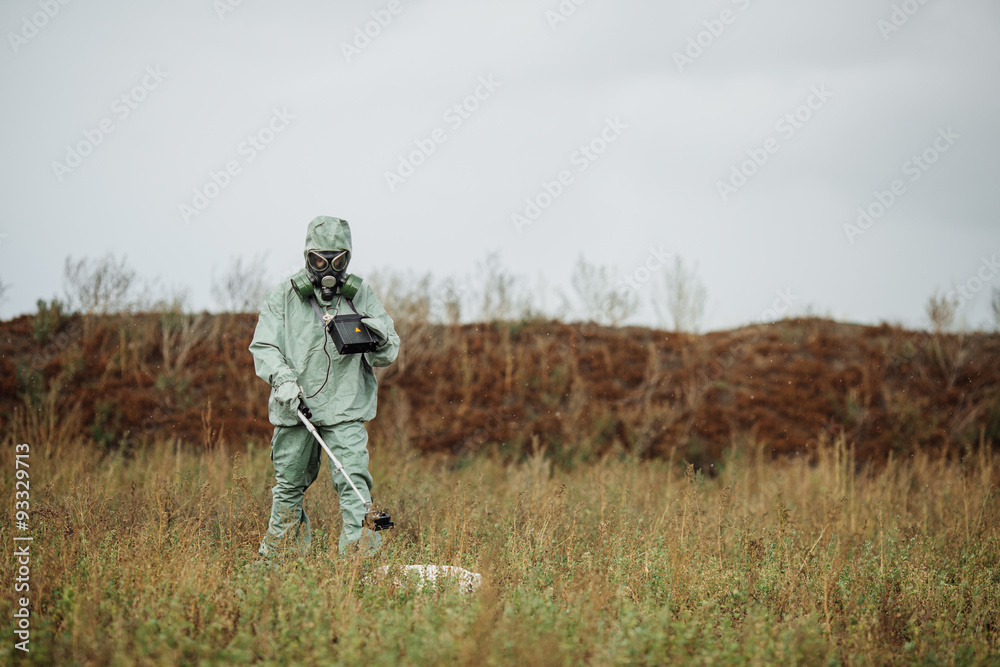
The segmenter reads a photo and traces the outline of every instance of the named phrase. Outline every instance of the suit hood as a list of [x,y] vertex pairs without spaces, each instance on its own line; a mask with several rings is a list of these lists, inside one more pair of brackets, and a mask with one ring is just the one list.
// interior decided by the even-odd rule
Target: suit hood
[[346,221],[338,218],[326,216],[319,216],[312,220],[308,226],[304,251],[303,255],[305,260],[309,250],[325,251],[348,250],[348,265],[352,254],[352,244],[350,227]]

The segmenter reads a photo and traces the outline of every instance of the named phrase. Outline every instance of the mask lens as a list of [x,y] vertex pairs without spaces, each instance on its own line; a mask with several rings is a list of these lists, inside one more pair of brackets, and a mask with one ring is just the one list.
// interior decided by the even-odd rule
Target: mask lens
[[315,252],[310,252],[308,255],[308,261],[311,268],[316,271],[321,272],[327,269],[328,263],[327,259]]
[[346,268],[348,261],[348,255],[347,251],[343,251],[334,257],[331,261],[333,268],[337,271],[342,271]]

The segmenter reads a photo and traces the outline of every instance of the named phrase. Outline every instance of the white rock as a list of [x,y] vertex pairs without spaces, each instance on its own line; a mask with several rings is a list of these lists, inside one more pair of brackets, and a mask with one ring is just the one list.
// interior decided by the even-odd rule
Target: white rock
[[404,566],[382,566],[374,571],[381,577],[392,576],[391,582],[396,585],[403,585],[408,581],[416,581],[423,587],[433,588],[439,580],[442,584],[457,585],[461,592],[470,593],[476,590],[481,584],[482,579],[481,574],[472,572],[458,567],[442,565],[408,565]]

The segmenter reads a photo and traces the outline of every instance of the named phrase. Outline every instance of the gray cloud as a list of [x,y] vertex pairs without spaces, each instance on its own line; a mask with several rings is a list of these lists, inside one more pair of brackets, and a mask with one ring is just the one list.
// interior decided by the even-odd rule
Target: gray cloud
[[[893,13],[891,1],[826,4],[719,1],[674,7],[666,3],[588,1],[552,30],[545,11],[558,11],[559,2],[462,3],[439,0],[400,0],[401,10],[348,63],[343,49],[388,1],[332,6],[317,1],[281,6],[247,0],[220,20],[209,3],[69,3],[25,44],[0,56],[0,75],[8,92],[0,131],[6,151],[0,165],[0,279],[12,285],[0,317],[33,310],[35,299],[60,293],[63,257],[126,253],[141,273],[191,285],[193,306],[208,307],[210,271],[237,256],[267,251],[277,273],[298,261],[304,224],[318,213],[347,217],[356,228],[358,270],[380,266],[430,270],[441,276],[468,271],[492,249],[516,272],[566,288],[577,255],[631,270],[655,243],[698,262],[710,296],[710,327],[734,326],[754,318],[773,301],[775,290],[790,288],[819,313],[874,323],[885,318],[920,325],[927,295],[973,275],[984,253],[1000,252],[996,179],[1000,7],[984,0],[929,1],[885,40],[877,22]],[[608,118],[620,117],[629,128],[520,235],[510,219],[594,137]],[[962,137],[852,245],[842,229],[902,172],[903,164],[949,126]],[[724,203],[716,185],[768,139],[778,137],[781,147]],[[439,128],[448,138],[393,192],[384,174]],[[115,128],[61,183],[51,166],[109,117]],[[241,169],[188,225],[177,209],[235,159]],[[791,137],[783,137],[774,123],[803,104],[813,86],[826,86],[833,94]],[[493,76],[502,85],[457,127],[445,120],[445,112],[474,92],[482,76]],[[673,57],[728,9],[734,18],[681,73]],[[287,109],[295,119],[251,160],[239,150],[244,141],[265,129],[275,109]],[[141,82],[149,66],[170,74],[122,119],[112,105]],[[0,29],[16,33],[40,9],[36,1],[16,0],[0,8]],[[974,325],[986,318],[986,289],[963,312]]]

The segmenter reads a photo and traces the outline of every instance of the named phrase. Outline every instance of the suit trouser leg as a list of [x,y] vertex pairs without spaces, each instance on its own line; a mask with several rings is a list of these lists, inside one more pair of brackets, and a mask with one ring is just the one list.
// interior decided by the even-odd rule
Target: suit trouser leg
[[291,427],[276,427],[271,442],[271,457],[274,464],[276,483],[272,490],[272,509],[267,533],[261,543],[259,553],[264,556],[288,554],[303,555],[307,552],[311,543],[311,533],[310,520],[304,509],[303,502],[305,492],[317,477],[320,465],[320,446],[302,425]]
[[[353,421],[321,428],[321,434],[334,454],[338,458],[366,501],[370,502],[373,479],[368,469],[369,457],[367,448],[368,436],[363,421]],[[343,522],[338,548],[340,554],[344,555],[357,548],[368,554],[372,554],[380,547],[382,539],[379,533],[363,527],[363,520],[366,512],[363,504],[342,474],[337,474],[331,462],[331,470],[334,486],[339,496]]]

